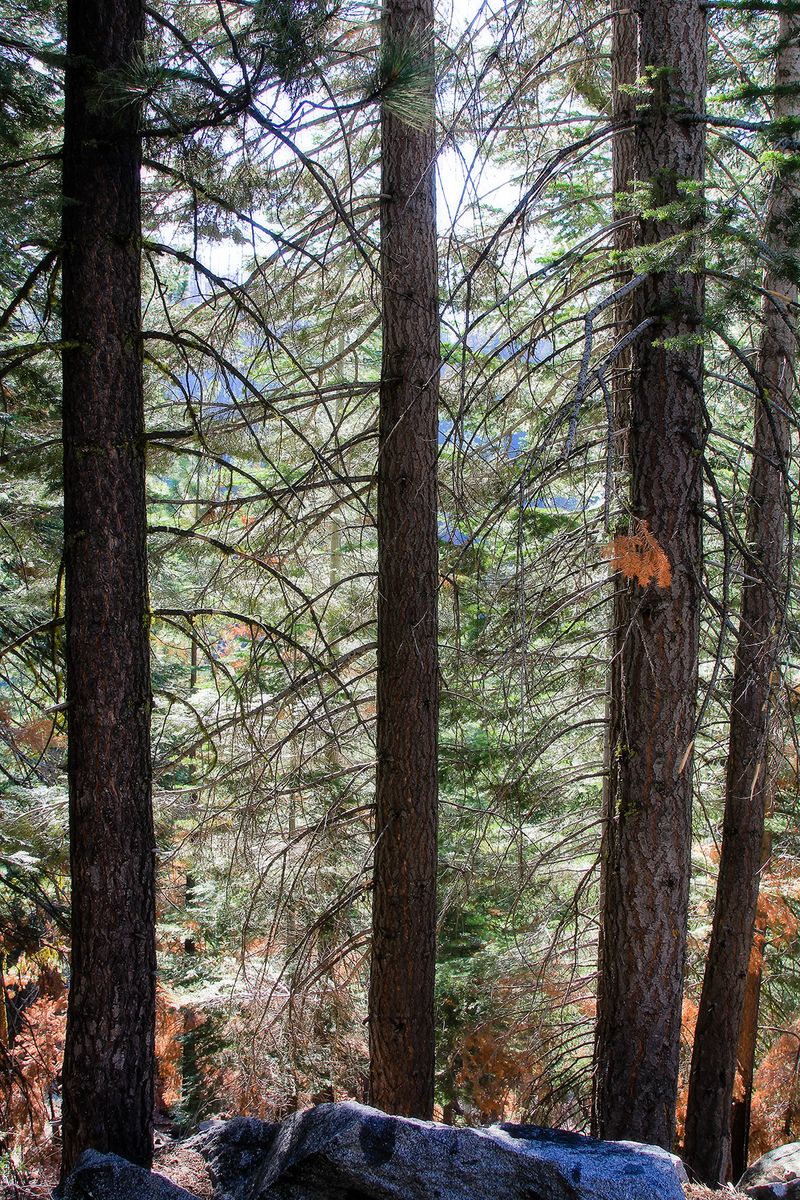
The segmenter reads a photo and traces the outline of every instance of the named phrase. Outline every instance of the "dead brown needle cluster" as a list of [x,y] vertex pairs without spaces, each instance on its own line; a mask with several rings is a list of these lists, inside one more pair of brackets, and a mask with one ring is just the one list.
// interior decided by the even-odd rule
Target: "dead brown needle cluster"
[[645,586],[652,582],[661,588],[667,588],[671,585],[672,573],[668,557],[649,528],[648,521],[636,519],[634,523],[634,532],[630,535],[616,535],[611,543],[604,547],[603,555],[609,562],[611,572],[619,572],[627,578],[634,579],[641,585]]

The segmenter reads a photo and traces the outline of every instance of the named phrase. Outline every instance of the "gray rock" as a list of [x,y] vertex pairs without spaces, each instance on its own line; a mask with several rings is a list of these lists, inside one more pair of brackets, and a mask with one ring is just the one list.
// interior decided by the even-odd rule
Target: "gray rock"
[[800,1141],[779,1147],[764,1155],[748,1168],[737,1186],[756,1200],[800,1200]]
[[73,1171],[65,1182],[62,1192],[63,1200],[198,1200],[193,1194],[174,1184],[162,1176],[135,1165],[116,1155],[87,1150],[80,1155]]
[[228,1121],[207,1122],[201,1132],[184,1143],[186,1148],[199,1151],[205,1160],[214,1189],[215,1200],[221,1200],[225,1197],[245,1197],[250,1178],[261,1169],[274,1144],[281,1126],[263,1122],[254,1118],[239,1117]]
[[502,1125],[484,1129],[456,1128],[392,1116],[349,1101],[341,1104],[325,1104],[289,1118],[279,1126],[235,1122],[193,1139],[193,1147],[205,1155],[215,1187],[215,1200],[684,1200],[677,1160],[662,1150],[631,1143],[601,1142],[578,1135],[528,1126]]
[[524,1153],[559,1162],[573,1180],[579,1179],[583,1194],[603,1200],[643,1200],[651,1196],[664,1200],[684,1200],[683,1185],[689,1180],[681,1159],[659,1147],[630,1141],[603,1141],[568,1132],[532,1126],[501,1124],[486,1131],[494,1136],[498,1131],[520,1142]]

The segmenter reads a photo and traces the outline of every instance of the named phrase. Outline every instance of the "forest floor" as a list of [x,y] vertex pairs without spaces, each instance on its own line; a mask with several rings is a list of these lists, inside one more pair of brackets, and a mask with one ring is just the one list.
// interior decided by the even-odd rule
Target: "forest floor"
[[153,1169],[203,1200],[210,1200],[213,1195],[213,1187],[205,1160],[198,1152],[176,1144],[171,1144],[157,1149],[154,1158]]
[[730,1198],[740,1197],[743,1200],[751,1200],[746,1193],[736,1190],[730,1185],[721,1190],[715,1191],[698,1184],[685,1184],[684,1191],[687,1200],[730,1200]]

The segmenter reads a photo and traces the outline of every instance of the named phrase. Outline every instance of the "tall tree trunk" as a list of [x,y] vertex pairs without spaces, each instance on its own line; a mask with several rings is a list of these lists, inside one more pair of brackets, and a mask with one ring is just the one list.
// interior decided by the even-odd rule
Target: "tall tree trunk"
[[7,1050],[9,1046],[9,1033],[6,1000],[5,965],[5,953],[0,951],[0,1048]]
[[[686,1122],[685,1157],[700,1179],[713,1186],[728,1180],[731,1170],[731,1107],[748,967],[757,904],[765,809],[769,793],[768,756],[772,679],[777,663],[782,624],[786,569],[784,549],[788,480],[789,426],[797,348],[796,319],[791,312],[799,293],[780,262],[793,247],[797,204],[800,193],[792,164],[775,175],[765,233],[772,261],[765,272],[763,318],[758,365],[760,392],[755,407],[753,457],[748,492],[747,529],[748,554],[742,591],[739,631],[735,658],[722,846],[712,931],[695,1034]],[[800,18],[785,12],[780,14],[774,119],[778,121],[800,116]]]
[[383,33],[386,58],[413,50],[419,64],[418,85],[430,110],[424,129],[404,122],[385,100],[382,113],[381,265],[383,290],[383,361],[380,389],[378,491],[378,628],[377,757],[372,963],[369,1000],[371,1103],[394,1113],[429,1118],[432,1114],[434,1078],[434,1023],[433,1004],[436,934],[438,660],[437,655],[438,550],[436,516],[437,419],[440,360],[435,204],[435,144],[432,48],[433,6],[431,0],[384,0]]
[[[674,1134],[691,841],[692,757],[698,665],[700,542],[702,494],[702,365],[703,279],[675,257],[662,269],[652,268],[634,296],[632,323],[652,322],[632,345],[630,453],[631,515],[647,525],[670,562],[671,582],[665,587],[620,577],[620,622],[616,635],[607,846],[595,1057],[595,1127],[602,1137],[635,1139],[670,1147]],[[701,186],[704,172],[704,129],[695,117],[704,110],[706,67],[706,14],[702,0],[643,0],[639,5],[638,75],[650,81],[646,104],[640,96],[635,141],[636,178],[649,184],[656,216],[640,217],[636,245],[645,248],[684,235],[686,257],[693,250],[691,231],[695,218],[691,205],[682,218],[664,209],[682,200],[684,181]]]
[[[635,133],[636,101],[632,90],[636,82],[638,67],[638,20],[629,0],[612,0],[612,115],[615,126],[612,145],[612,187],[613,191],[614,251],[624,259],[616,286],[624,284],[631,275],[630,267],[624,260],[635,246],[635,226],[631,211],[630,193],[636,178],[636,138]],[[615,400],[616,432],[623,446],[622,461],[626,462],[627,432],[630,419],[631,353],[627,350],[617,358],[612,386]],[[632,299],[626,297],[619,302],[615,311],[615,333],[618,340],[631,329]]]
[[[622,260],[615,284],[619,290],[632,276],[626,259],[634,245],[634,226],[629,197],[635,178],[635,101],[631,90],[637,78],[638,60],[638,28],[636,15],[630,6],[630,0],[612,0],[612,116],[615,126],[612,144],[612,186],[613,248]],[[618,590],[617,581],[612,579],[612,624],[608,647],[609,663],[606,684],[606,727],[602,808],[602,839],[600,859],[600,910],[604,907],[612,828],[610,775],[613,749],[610,734],[610,717],[613,698],[621,689],[621,663],[614,651],[616,631],[624,626],[626,617],[625,592]],[[607,515],[611,511],[617,492],[627,478],[632,358],[629,347],[617,357],[611,381],[612,410],[607,433],[611,462],[606,495]],[[617,343],[631,331],[632,296],[628,295],[617,303],[614,314],[614,334]],[[602,926],[598,946],[598,962],[603,958]]]
[[[748,1165],[749,1138],[761,991],[764,957],[767,935],[766,917],[760,924],[756,915],[744,994],[741,1025],[737,1048],[737,1067],[731,1115],[731,1179],[735,1181],[741,1178]],[[768,861],[771,854],[771,839],[766,830],[762,846],[762,866]]]
[[63,357],[64,526],[72,916],[72,959],[64,1069],[63,1171],[68,1173],[81,1150],[92,1146],[146,1165],[151,1161],[155,991],[154,864],[149,727],[151,700],[148,641],[140,291],[140,146],[137,105],[120,92],[119,72],[134,59],[144,37],[143,0],[69,0],[65,97],[63,247],[63,338],[72,346]]

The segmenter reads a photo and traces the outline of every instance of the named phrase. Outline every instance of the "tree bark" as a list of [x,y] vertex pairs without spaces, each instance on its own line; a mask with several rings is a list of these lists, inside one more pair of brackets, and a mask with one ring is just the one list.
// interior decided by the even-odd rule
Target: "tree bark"
[[141,0],[69,0],[65,94],[63,245],[63,338],[69,345],[63,356],[64,541],[66,585],[66,652],[72,894],[72,958],[63,1082],[63,1173],[68,1173],[80,1151],[92,1146],[146,1165],[151,1163],[155,994],[154,861],[149,734],[151,695],[149,668],[144,439],[140,300],[140,142],[137,105],[122,93],[118,73],[131,63],[144,38],[144,6]]
[[[615,127],[612,144],[612,189],[613,247],[620,260],[614,288],[619,289],[632,277],[627,258],[634,246],[634,225],[630,203],[630,189],[635,180],[635,141],[634,132],[635,104],[631,89],[636,80],[638,64],[638,28],[636,15],[627,0],[612,0],[612,117]],[[606,726],[602,807],[602,830],[600,860],[600,911],[604,908],[609,860],[611,799],[610,780],[612,752],[610,733],[612,696],[621,694],[620,659],[614,654],[616,631],[624,626],[626,617],[625,594],[612,578],[612,623],[608,646],[609,662],[606,684]],[[611,510],[619,488],[623,488],[627,478],[632,358],[630,346],[617,357],[611,381],[612,410],[607,434],[612,462],[607,482],[606,511]],[[631,331],[632,295],[617,302],[614,312],[614,335],[617,343]],[[601,924],[598,945],[598,963],[603,955],[603,932]]]
[[[737,1066],[731,1117],[731,1180],[738,1181],[748,1166],[749,1139],[756,1052],[764,955],[767,933],[766,918],[760,925],[756,916],[744,993],[741,1025],[737,1048]],[[762,847],[762,866],[768,861],[771,853],[770,839],[766,831]]]
[[[700,189],[704,173],[704,129],[693,117],[704,110],[706,67],[706,14],[701,0],[643,0],[639,5],[638,76],[648,80],[648,94],[639,97],[635,142],[636,177],[649,185],[655,214],[638,218],[636,247],[653,249],[654,263],[634,295],[632,323],[652,322],[632,345],[630,453],[630,514],[647,525],[670,562],[671,581],[666,588],[622,577],[611,704],[609,810],[595,1056],[595,1127],[601,1137],[634,1139],[670,1147],[674,1134],[690,861],[693,740],[698,667],[700,539],[702,496],[702,331],[704,291],[702,273],[686,269],[700,201],[686,205],[682,215],[664,209],[685,199],[685,187]],[[659,264],[659,243],[682,237],[667,263]]]
[[369,1001],[371,1103],[396,1114],[431,1118],[434,1081],[434,1025],[433,1002],[436,935],[438,657],[437,652],[438,551],[436,515],[437,422],[440,357],[435,202],[435,144],[432,48],[433,6],[430,0],[385,0],[383,34],[386,55],[413,50],[419,64],[419,87],[425,90],[431,114],[423,129],[404,122],[384,99],[382,118],[381,266],[383,291],[383,360],[380,390],[378,489],[378,644],[376,804],[372,962]]
[[[765,810],[769,795],[768,755],[771,691],[778,658],[784,612],[786,569],[784,548],[788,490],[789,420],[793,397],[796,354],[796,321],[791,311],[797,300],[797,288],[778,264],[792,250],[798,193],[797,181],[791,166],[774,179],[765,232],[773,262],[765,270],[763,318],[758,364],[760,393],[755,407],[753,457],[748,490],[747,525],[748,559],[742,589],[740,623],[735,657],[722,845],[713,923],[694,1041],[686,1121],[685,1158],[699,1178],[711,1186],[726,1182],[731,1176],[731,1109],[739,1038],[758,895]],[[783,11],[780,16],[773,119],[783,120],[800,116],[800,19]]]

